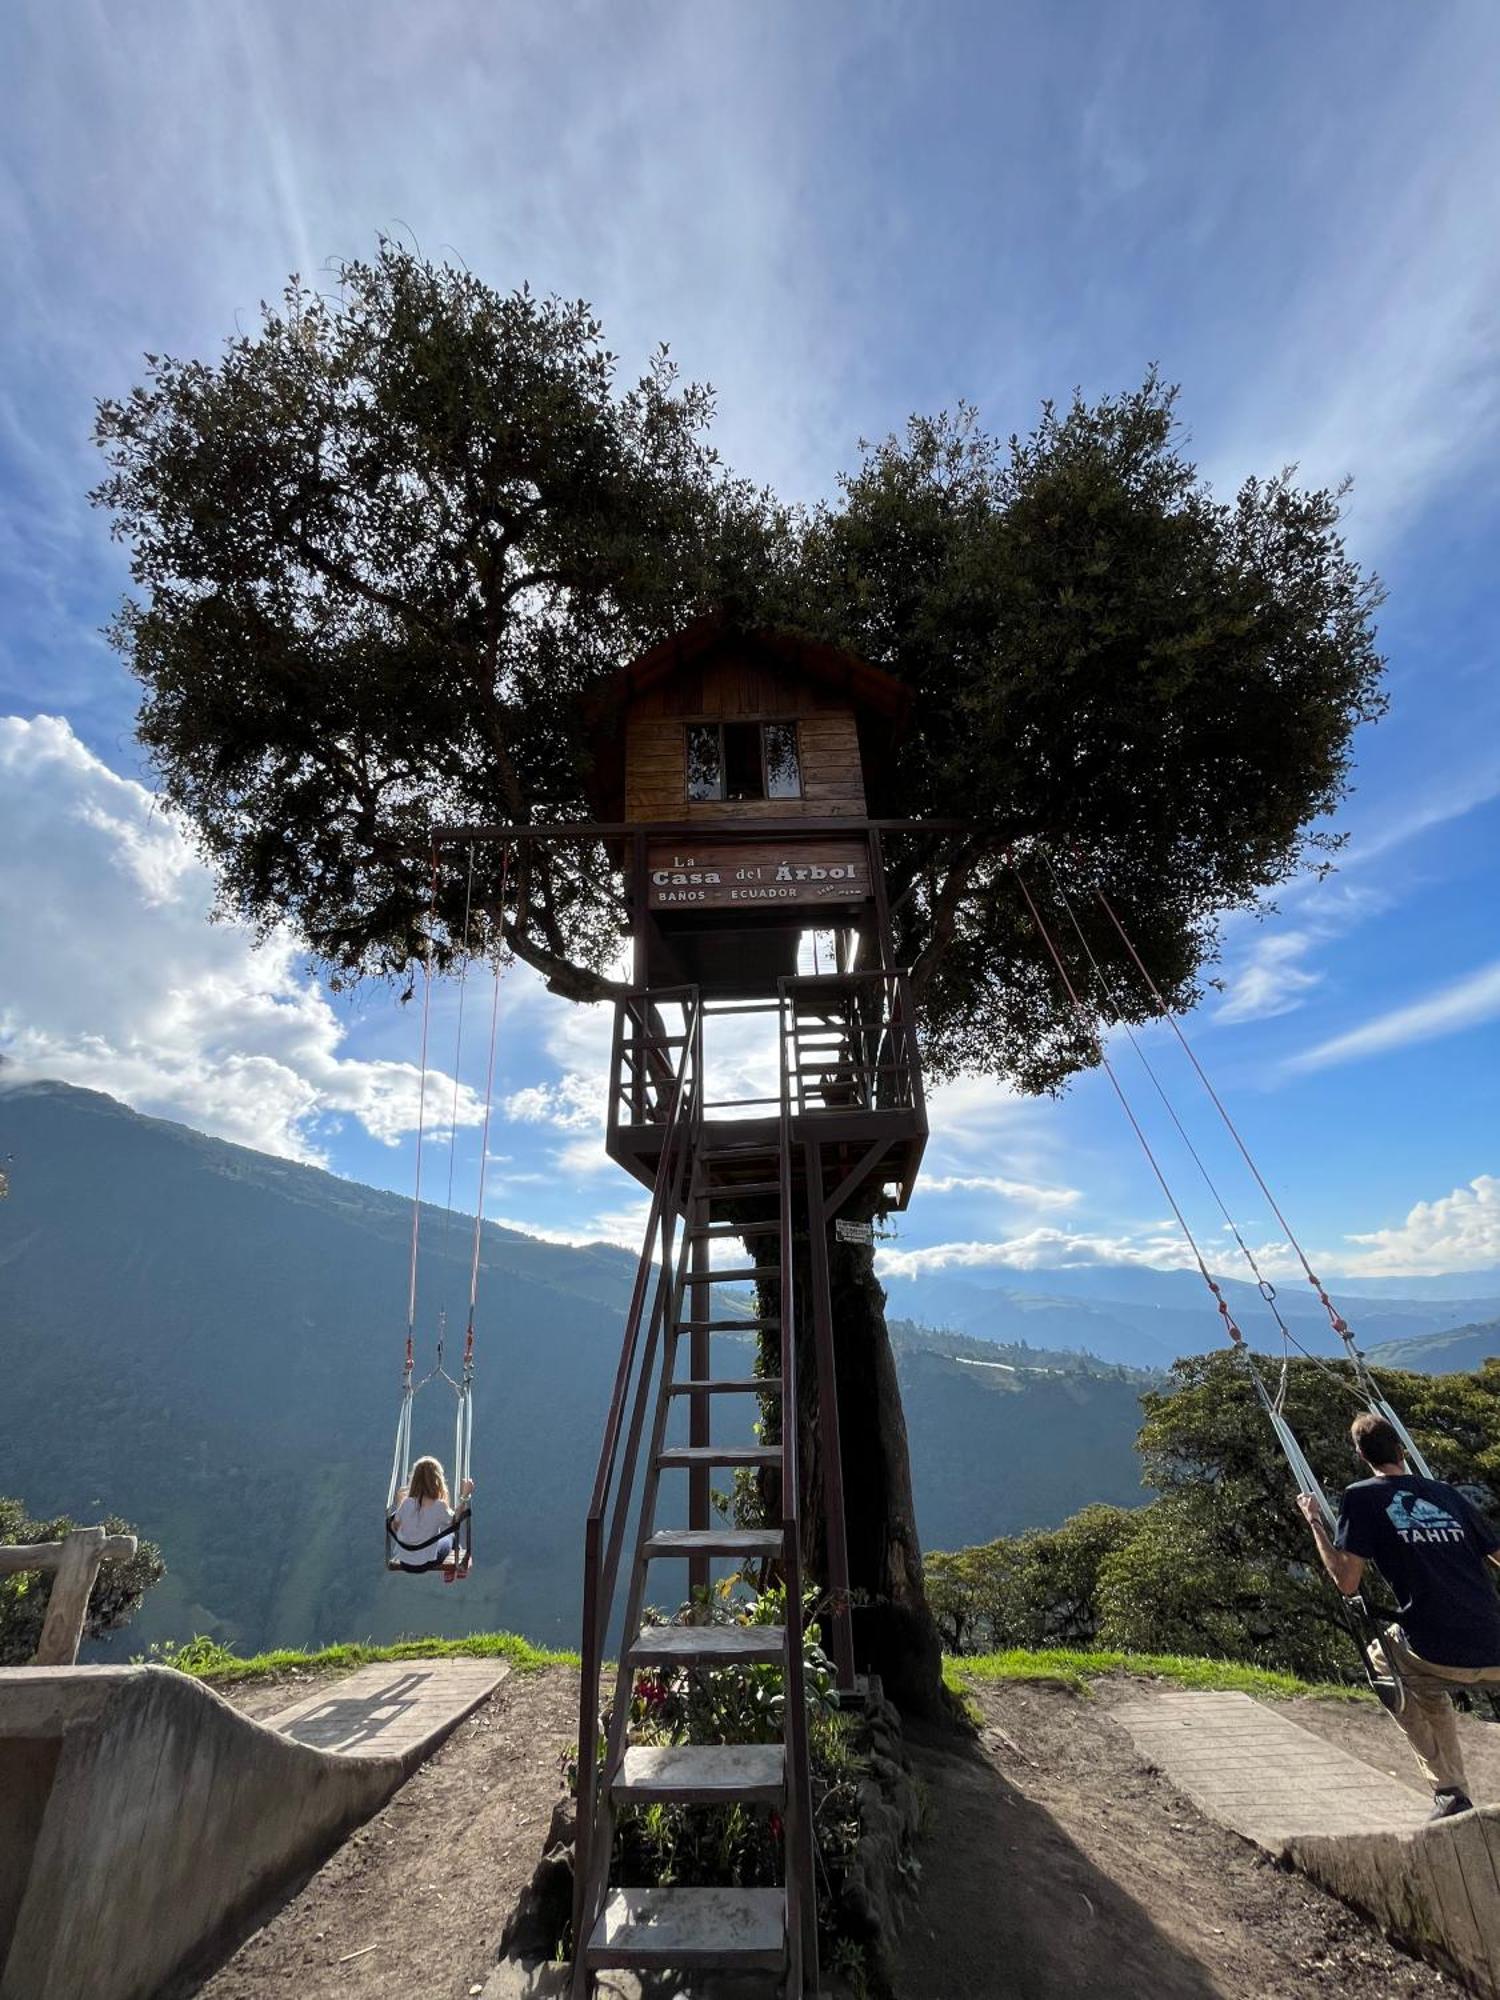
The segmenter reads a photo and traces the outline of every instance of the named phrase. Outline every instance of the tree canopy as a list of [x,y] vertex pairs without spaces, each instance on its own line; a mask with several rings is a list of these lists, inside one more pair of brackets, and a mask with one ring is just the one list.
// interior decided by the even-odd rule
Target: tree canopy
[[[955,1651],[1091,1642],[1110,1648],[1221,1657],[1285,1668],[1310,1678],[1358,1678],[1361,1670],[1335,1591],[1321,1572],[1305,1525],[1295,1510],[1293,1481],[1240,1360],[1227,1351],[1177,1361],[1170,1389],[1144,1395],[1145,1422],[1137,1441],[1144,1482],[1159,1496],[1139,1509],[1088,1507],[1059,1527],[927,1558],[933,1613]],[[1437,1377],[1379,1371],[1381,1390],[1399,1407],[1437,1475],[1464,1486],[1492,1514],[1500,1495],[1500,1360],[1474,1374]],[[1297,1360],[1289,1367],[1288,1414],[1331,1499],[1359,1472],[1347,1432],[1359,1399],[1346,1364]]]
[[[665,347],[625,386],[589,307],[510,292],[386,242],[372,260],[343,265],[332,297],[297,282],[214,362],[147,356],[145,383],[97,412],[108,472],[94,493],[131,549],[134,585],[113,637],[145,689],[139,724],[169,802],[185,814],[217,868],[225,908],[264,927],[286,921],[337,976],[403,975],[424,946],[431,825],[583,819],[591,751],[583,699],[606,675],[704,609],[848,646],[913,688],[913,723],[878,812],[905,819],[962,818],[966,835],[892,844],[901,951],[916,973],[930,1066],[1001,1073],[1046,1088],[1095,1055],[1036,940],[1004,859],[1046,846],[1083,886],[1107,883],[1164,993],[1185,1001],[1213,950],[1218,913],[1252,904],[1303,864],[1347,786],[1352,731],[1381,710],[1376,585],[1342,548],[1338,497],[1277,472],[1217,501],[1185,454],[1171,390],[1151,374],[1131,393],[1046,406],[1030,433],[998,439],[964,406],[866,446],[830,504],[797,507],[731,474],[711,445],[712,390],[680,381]],[[619,914],[618,885],[596,850],[525,846],[502,920],[506,942],[570,998],[605,997]],[[457,935],[463,870],[439,882],[440,955]],[[1122,1009],[1147,1011],[1133,983]]]

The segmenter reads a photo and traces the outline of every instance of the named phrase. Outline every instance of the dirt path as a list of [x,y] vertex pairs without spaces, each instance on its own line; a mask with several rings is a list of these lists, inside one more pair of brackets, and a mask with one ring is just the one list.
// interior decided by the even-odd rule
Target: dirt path
[[[1285,1705],[1284,1711],[1292,1720],[1426,1796],[1426,1787],[1400,1728],[1375,1705],[1302,1699]],[[1500,1724],[1461,1714],[1457,1722],[1473,1798],[1484,1803],[1500,1801]]]
[[[1114,1702],[1139,1695],[1141,1683],[1102,1681],[1089,1699],[1046,1685],[981,1689],[982,1740],[913,1737],[911,1749],[932,1804],[920,1895],[910,1914],[899,1965],[899,2000],[1306,2000],[1320,1993],[1346,2000],[1456,2000],[1457,1987],[1393,1948],[1338,1903],[1204,1820],[1166,1781],[1147,1770],[1109,1712]],[[399,1794],[199,1990],[202,2000],[385,2000],[410,1993],[424,2000],[468,2000],[492,1970],[501,1927],[535,1862],[562,1783],[559,1762],[576,1728],[577,1675],[563,1668],[512,1675]],[[1410,1783],[1415,1776],[1396,1728],[1374,1709],[1298,1702],[1289,1711],[1298,1721]],[[1476,1790],[1500,1797],[1500,1727],[1465,1723]],[[301,1675],[292,1683],[247,1690],[241,1705],[264,1718],[317,1685]]]
[[[1164,1780],[1147,1770],[1109,1713],[1111,1701],[1138,1695],[1139,1683],[1102,1684],[1091,1699],[1037,1685],[992,1687],[976,1692],[987,1724],[977,1747],[929,1739],[911,1745],[932,1806],[921,1894],[903,1943],[897,1984],[904,2000],[1259,2000],[1302,2000],[1319,1992],[1354,2000],[1457,1994],[1442,1976],[1396,1950],[1340,1904],[1205,1820]],[[1364,1718],[1378,1732],[1383,1718]]]
[[[200,2000],[334,2000],[465,2000],[493,1970],[501,1928],[538,1859],[554,1804],[564,1793],[559,1758],[577,1738],[578,1675],[558,1668],[510,1674],[493,1696],[332,1859],[199,1989]],[[288,1705],[317,1684],[303,1675],[295,1685],[248,1690],[241,1705],[262,1717]]]

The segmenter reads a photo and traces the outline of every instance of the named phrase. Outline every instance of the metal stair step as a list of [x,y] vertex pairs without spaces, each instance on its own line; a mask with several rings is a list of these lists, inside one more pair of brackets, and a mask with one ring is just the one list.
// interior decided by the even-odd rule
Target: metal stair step
[[775,1558],[783,1553],[783,1537],[780,1530],[714,1528],[710,1529],[660,1529],[643,1544],[643,1553],[648,1560],[695,1555],[734,1557]]
[[781,1664],[784,1660],[786,1627],[774,1625],[664,1625],[642,1627],[628,1654],[632,1666],[737,1665]]
[[753,1266],[728,1268],[688,1274],[685,1282],[688,1287],[706,1284],[778,1279],[780,1275],[779,1265],[751,1265]]
[[708,1200],[737,1199],[748,1197],[780,1193],[780,1181],[772,1180],[749,1183],[725,1183],[702,1190]]
[[749,1235],[779,1234],[781,1229],[780,1218],[741,1222],[722,1222],[691,1228],[688,1233],[691,1239],[709,1241],[730,1241]]
[[782,1803],[785,1796],[785,1750],[782,1744],[727,1746],[723,1745],[637,1746],[626,1749],[622,1768],[611,1789],[613,1799],[619,1804],[646,1803],[715,1804],[722,1803]]
[[682,1969],[727,1967],[778,1971],[784,1966],[786,1949],[786,1897],[781,1889],[669,1888],[625,1888],[612,1891],[589,1939],[585,1958],[590,1968]]
[[678,1331],[698,1332],[779,1330],[781,1322],[779,1317],[726,1319],[683,1318],[676,1322]]
[[674,1447],[663,1450],[656,1463],[663,1468],[681,1467],[778,1466],[782,1463],[782,1448],[778,1445],[753,1444],[740,1444]]
[[780,1377],[737,1379],[687,1379],[674,1382],[668,1386],[672,1395],[687,1395],[697,1393],[748,1393],[781,1394],[783,1385]]

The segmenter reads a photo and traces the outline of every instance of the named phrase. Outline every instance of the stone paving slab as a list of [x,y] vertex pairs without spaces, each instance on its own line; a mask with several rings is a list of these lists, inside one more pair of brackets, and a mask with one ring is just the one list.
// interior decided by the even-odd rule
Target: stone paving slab
[[508,1662],[490,1660],[436,1659],[366,1666],[267,1719],[267,1726],[305,1746],[345,1756],[395,1756],[411,1771],[499,1686],[511,1670]]
[[1207,1815],[1279,1858],[1297,1837],[1409,1832],[1425,1822],[1429,1806],[1421,1795],[1242,1693],[1164,1692],[1114,1708],[1111,1715],[1129,1732],[1138,1749]]

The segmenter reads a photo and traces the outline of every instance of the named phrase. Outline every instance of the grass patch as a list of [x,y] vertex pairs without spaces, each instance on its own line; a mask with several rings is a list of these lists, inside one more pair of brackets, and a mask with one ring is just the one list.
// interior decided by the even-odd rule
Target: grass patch
[[1211,1691],[1235,1691],[1284,1699],[1300,1696],[1345,1700],[1371,1700],[1366,1690],[1340,1684],[1307,1682],[1289,1673],[1235,1662],[1186,1656],[1063,1649],[1017,1649],[985,1655],[944,1656],[944,1675],[947,1685],[962,1697],[967,1683],[1049,1681],[1083,1692],[1095,1677],[1117,1673],[1164,1679],[1187,1688]]
[[210,1683],[240,1683],[292,1671],[328,1671],[388,1662],[440,1658],[502,1658],[518,1671],[582,1664],[577,1653],[541,1649],[517,1634],[495,1633],[458,1638],[415,1638],[381,1646],[363,1643],[334,1644],[314,1651],[282,1649],[242,1658],[209,1638],[198,1637],[182,1645],[153,1648],[148,1657],[151,1663],[167,1665]]

